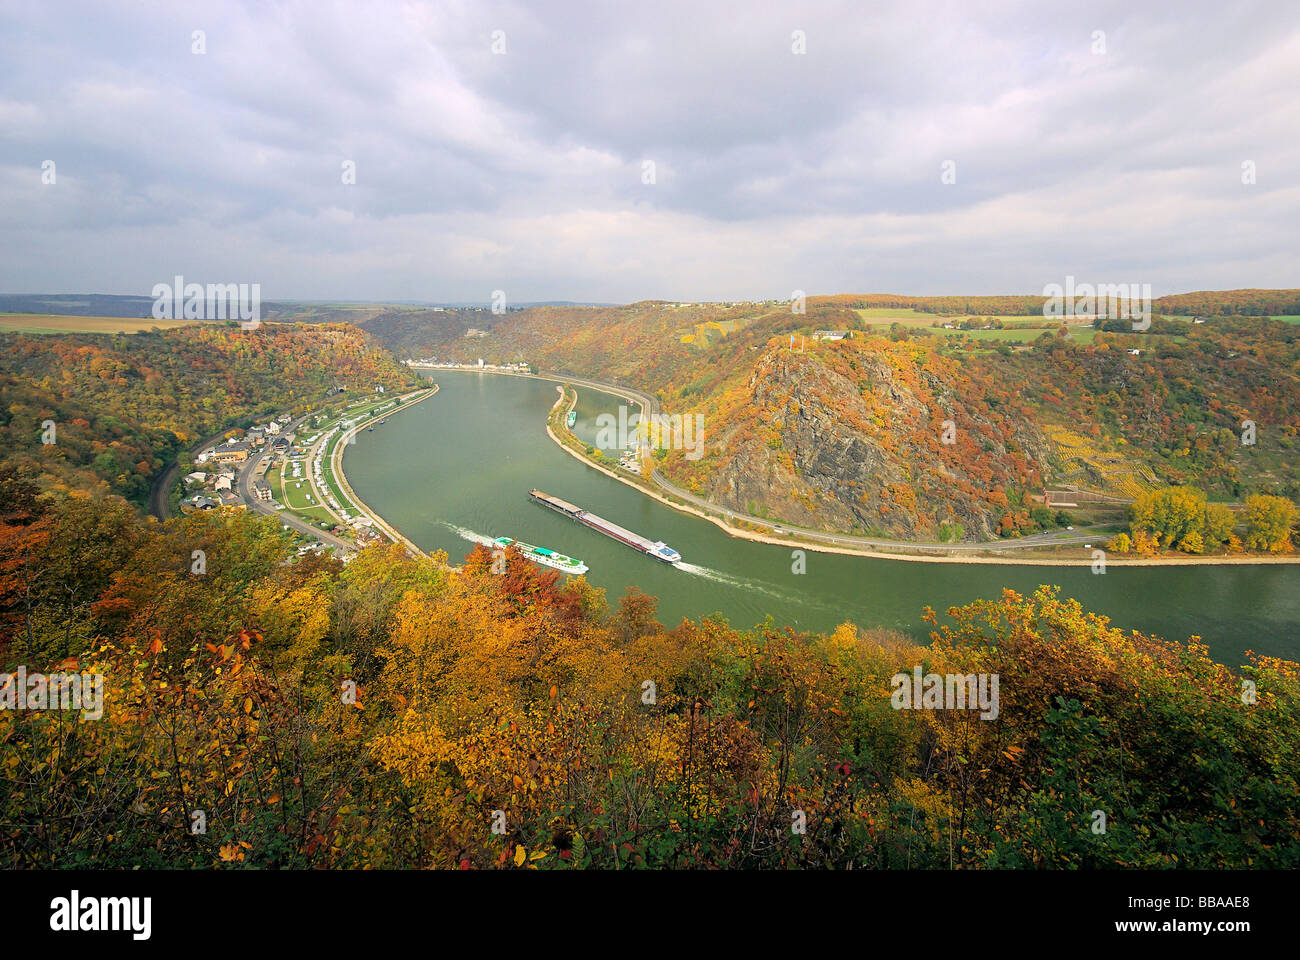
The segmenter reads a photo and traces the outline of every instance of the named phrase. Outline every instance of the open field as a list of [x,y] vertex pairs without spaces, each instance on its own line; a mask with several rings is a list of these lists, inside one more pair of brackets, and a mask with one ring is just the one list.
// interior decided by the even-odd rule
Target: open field
[[287,508],[293,510],[309,509],[313,505],[306,499],[308,491],[306,478],[295,479],[290,475],[286,476],[278,466],[269,470],[264,479],[271,488],[274,498]]
[[311,492],[310,485],[305,477],[301,479],[289,479],[283,482],[283,502],[288,509],[299,511],[317,509],[318,505],[313,501],[308,499]]
[[[956,324],[964,320],[993,318],[1001,321],[1008,327],[1017,325],[1032,327],[1046,324],[1056,326],[1063,321],[1046,318],[1040,314],[1016,315],[981,314],[938,314],[913,311],[872,308],[855,310],[865,323],[874,326],[887,326],[897,323],[906,326],[916,326],[929,327],[935,324],[952,323]],[[1064,320],[1068,325],[1075,325],[1084,322],[1084,320]]]
[[930,320],[938,319],[940,315],[933,313],[926,313],[909,308],[878,308],[856,308],[855,312],[866,321],[873,322],[878,319],[899,319],[920,318]]
[[50,314],[0,314],[0,332],[48,334],[77,333],[137,333],[155,328],[167,329],[189,325],[203,321],[183,320],[165,320],[112,317],[84,316],[66,316]]
[[[937,336],[956,337],[967,335],[976,340],[1011,342],[1019,341],[1027,345],[1032,343],[1044,333],[1053,333],[1056,328],[974,330],[938,329],[931,332]],[[1092,343],[1099,331],[1091,327],[1081,327],[1070,325],[1067,338],[1071,342],[1084,345]],[[1143,336],[1154,342],[1167,341],[1185,343],[1187,339],[1184,335],[1158,334],[1147,333]]]
[[1278,316],[1273,316],[1272,319],[1294,324],[1300,324],[1300,315],[1282,315]]
[[322,521],[333,520],[327,510],[307,500],[310,488],[306,479],[297,480],[290,478],[286,481],[278,467],[267,472],[266,481],[271,488],[275,498],[286,510],[304,521],[317,525]]
[[[970,330],[948,329],[940,328],[932,331],[936,336],[953,337],[969,336],[973,339],[1003,341],[1013,341],[1018,340],[1027,344],[1035,340],[1044,333],[1054,334],[1055,328],[1001,329]],[[1071,337],[1075,339],[1083,339],[1077,334],[1088,333],[1094,333],[1090,328],[1086,330],[1071,330]]]
[[307,509],[292,509],[288,511],[299,518],[315,526],[319,526],[322,522],[328,521],[331,527],[338,522],[325,508],[317,507]]
[[688,331],[679,334],[679,342],[686,344],[708,345],[715,339],[715,335],[726,336],[744,328],[747,324],[747,320],[741,319],[733,320],[715,320],[696,324]]
[[[306,509],[290,509],[286,508],[284,512],[299,519],[318,529],[330,529],[338,523],[337,519],[331,516],[326,509],[317,507]],[[321,527],[321,522],[328,522],[329,527]]]

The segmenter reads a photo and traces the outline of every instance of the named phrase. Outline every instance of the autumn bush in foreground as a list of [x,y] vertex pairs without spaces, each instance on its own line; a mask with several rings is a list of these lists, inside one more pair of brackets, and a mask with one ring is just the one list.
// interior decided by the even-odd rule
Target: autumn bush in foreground
[[[1300,707],[1300,665],[1254,656],[1238,672],[1213,662],[1197,639],[1179,645],[1120,630],[1045,586],[1030,597],[1010,592],[935,616],[930,645],[846,624],[826,636],[767,626],[745,631],[713,618],[666,628],[655,621],[655,600],[633,590],[609,610],[603,592],[511,556],[502,575],[481,548],[457,572],[393,548],[370,548],[348,565],[312,556],[291,562],[277,524],[234,513],[147,524],[108,501],[45,501],[11,478],[0,511],[0,598],[4,668],[77,669],[105,674],[105,716],[96,722],[61,712],[0,712],[0,862],[7,867],[786,868],[1191,867],[1300,865],[1296,736]],[[918,665],[926,672],[999,673],[1001,703],[995,722],[966,711],[894,711],[889,678]],[[207,575],[189,574],[191,550],[207,553]],[[1255,684],[1254,703],[1243,703],[1243,679]]]

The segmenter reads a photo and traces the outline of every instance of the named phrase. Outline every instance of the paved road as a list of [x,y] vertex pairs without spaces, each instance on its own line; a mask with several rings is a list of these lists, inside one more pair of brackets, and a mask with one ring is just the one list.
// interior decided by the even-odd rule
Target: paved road
[[[167,520],[171,515],[168,493],[179,475],[180,465],[175,462],[152,483],[149,495],[149,513],[160,520]],[[221,440],[232,427],[227,427],[194,445],[189,450],[191,458],[204,448]]]
[[[277,517],[281,522],[301,532],[309,534],[325,544],[349,550],[356,550],[356,544],[316,527],[285,511],[278,510],[270,503],[257,499],[252,487],[257,465],[270,454],[270,449],[263,449],[259,454],[247,460],[238,472],[236,489],[239,496],[250,509],[263,514]],[[311,414],[307,414],[282,427],[282,433],[294,433],[298,428]]]
[[[1106,535],[1095,530],[1045,532],[1015,539],[980,542],[946,543],[877,539],[809,530],[757,518],[701,498],[675,485],[657,469],[651,474],[654,484],[667,493],[703,511],[732,520],[740,520],[775,533],[780,530],[799,537],[844,548],[867,549],[884,548],[898,551],[935,554],[1001,552],[1040,548],[1047,546],[1082,545],[1100,542]],[[631,387],[543,371],[535,376],[611,393],[635,401],[651,416],[661,412],[657,398]]]
[[[238,472],[236,491],[250,509],[265,515],[275,516],[283,523],[306,534],[310,534],[325,544],[351,550],[355,549],[355,544],[311,525],[293,515],[279,511],[266,502],[257,500],[251,486],[256,466],[270,452],[265,450],[244,464]],[[168,519],[170,512],[167,494],[179,471],[179,464],[172,464],[155,482],[149,494],[149,512],[160,520]],[[191,455],[221,439],[231,427],[227,427],[190,448]],[[310,415],[306,415],[291,422],[283,428],[285,432],[293,432]]]

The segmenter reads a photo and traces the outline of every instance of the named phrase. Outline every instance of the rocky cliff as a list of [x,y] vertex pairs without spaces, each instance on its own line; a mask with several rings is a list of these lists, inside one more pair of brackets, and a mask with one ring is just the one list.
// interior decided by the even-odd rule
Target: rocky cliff
[[874,339],[821,345],[807,354],[773,347],[762,354],[746,380],[744,402],[714,412],[706,422],[708,455],[695,465],[675,459],[670,473],[691,478],[704,495],[731,508],[813,528],[880,533],[897,538],[926,539],[955,535],[959,524],[963,539],[995,537],[1001,517],[1024,508],[1016,500],[1046,460],[1050,444],[1022,417],[1011,418],[992,408],[987,390],[973,391],[957,363],[908,345]]

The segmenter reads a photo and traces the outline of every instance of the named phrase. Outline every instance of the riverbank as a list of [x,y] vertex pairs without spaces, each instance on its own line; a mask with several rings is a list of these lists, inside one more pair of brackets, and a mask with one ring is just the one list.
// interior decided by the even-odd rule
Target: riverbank
[[[534,376],[558,382],[560,395],[548,416],[547,432],[552,441],[584,464],[678,511],[709,521],[732,537],[820,553],[912,562],[1019,566],[1092,567],[1095,562],[1091,556],[1069,557],[1020,556],[1015,558],[985,555],[948,555],[890,552],[889,548],[862,549],[777,536],[739,528],[690,505],[671,500],[646,485],[594,461],[565,442],[552,427],[552,421],[576,404],[576,386],[573,400],[562,413],[558,408],[565,402],[563,385],[574,381],[545,375]],[[1300,562],[1300,556],[1243,555],[1239,556],[1135,557],[1107,554],[1105,566],[1201,566],[1294,564]],[[644,415],[644,402],[624,389],[613,387],[606,391],[638,405]],[[1025,546],[1026,551],[1040,548]]]
[[[333,475],[346,498],[361,514],[370,519],[375,526],[391,539],[407,548],[414,556],[428,557],[420,548],[359,497],[347,479],[342,466],[343,454],[353,437],[362,429],[370,425],[374,418],[359,423],[340,435],[330,454],[330,462]],[[430,389],[410,402],[403,402],[394,410],[385,414],[390,417],[409,409],[435,395],[439,389],[438,384],[433,383]]]
[[[553,442],[586,465],[679,512],[704,519],[735,538],[822,553],[878,559],[928,563],[1070,568],[1091,568],[1095,562],[1090,553],[1076,557],[1043,556],[1044,550],[1077,548],[1091,550],[1084,542],[1092,540],[1100,546],[1109,538],[1109,534],[1076,534],[1072,543],[1026,543],[1022,541],[996,541],[989,544],[940,545],[879,542],[863,548],[834,542],[841,539],[852,539],[849,534],[810,534],[807,539],[761,532],[739,527],[707,509],[666,496],[647,484],[612,470],[572,448],[553,430],[550,422],[563,399],[563,385],[583,386],[615,396],[636,406],[645,417],[648,405],[654,405],[649,414],[657,413],[657,401],[638,390],[579,377],[540,373],[536,374],[473,366],[441,366],[407,364],[414,369],[440,369],[546,380],[558,384],[561,396],[548,414],[547,434]],[[1135,557],[1107,553],[1106,566],[1150,567],[1169,566],[1300,565],[1300,554],[1282,556],[1256,555]],[[672,485],[656,471],[655,483],[673,493]],[[1002,552],[1017,551],[1016,557],[998,556]],[[767,521],[769,527],[789,526]]]

